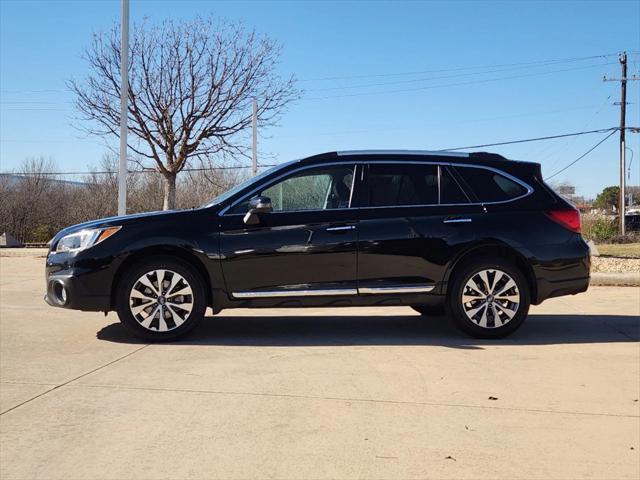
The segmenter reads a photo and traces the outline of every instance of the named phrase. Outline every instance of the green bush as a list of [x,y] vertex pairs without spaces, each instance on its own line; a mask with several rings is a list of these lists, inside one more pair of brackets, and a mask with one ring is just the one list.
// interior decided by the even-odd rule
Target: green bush
[[582,234],[584,238],[598,242],[609,242],[618,236],[618,227],[615,218],[599,215],[584,215],[582,218]]

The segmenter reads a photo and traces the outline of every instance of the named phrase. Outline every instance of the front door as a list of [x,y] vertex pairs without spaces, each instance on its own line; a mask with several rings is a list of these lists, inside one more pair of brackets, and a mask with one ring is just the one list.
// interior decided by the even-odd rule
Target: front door
[[[317,167],[304,167],[271,181],[238,202],[220,217],[221,225],[220,243],[222,268],[228,292],[234,299],[301,296],[352,295],[357,293],[357,259],[358,219],[355,209],[350,208],[355,172],[352,163]],[[274,211],[259,215],[259,223],[250,225],[243,222],[249,200],[257,196],[269,197]]]

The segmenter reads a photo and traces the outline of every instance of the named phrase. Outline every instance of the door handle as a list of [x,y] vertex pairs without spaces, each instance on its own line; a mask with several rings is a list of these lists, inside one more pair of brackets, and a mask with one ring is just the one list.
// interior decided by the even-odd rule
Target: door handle
[[454,218],[447,218],[443,220],[444,225],[445,224],[456,223],[471,223],[473,219],[469,218],[466,218],[456,217]]
[[339,226],[329,227],[325,229],[325,231],[330,232],[338,232],[343,231],[354,230],[357,228],[353,225],[345,225],[343,226]]

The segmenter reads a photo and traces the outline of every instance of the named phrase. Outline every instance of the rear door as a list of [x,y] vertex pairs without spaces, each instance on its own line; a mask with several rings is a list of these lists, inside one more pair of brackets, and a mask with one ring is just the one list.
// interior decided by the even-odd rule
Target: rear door
[[485,215],[481,205],[472,204],[446,165],[426,162],[388,162],[376,161],[369,164],[366,171],[365,187],[368,192],[367,204],[361,209],[359,229],[358,278],[359,291],[364,294],[415,293],[438,291],[448,263],[455,254],[474,240],[473,222]]

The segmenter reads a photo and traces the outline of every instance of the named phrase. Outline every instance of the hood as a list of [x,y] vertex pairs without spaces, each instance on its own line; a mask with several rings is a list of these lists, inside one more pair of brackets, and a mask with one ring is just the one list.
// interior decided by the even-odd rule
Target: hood
[[164,217],[168,217],[187,214],[195,210],[173,210],[148,212],[118,216],[109,217],[85,222],[67,227],[57,233],[49,244],[55,245],[59,239],[66,235],[85,229],[106,227],[113,226],[123,226],[133,222],[139,224],[147,218],[149,221],[160,220]]

